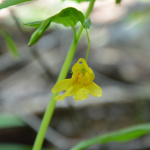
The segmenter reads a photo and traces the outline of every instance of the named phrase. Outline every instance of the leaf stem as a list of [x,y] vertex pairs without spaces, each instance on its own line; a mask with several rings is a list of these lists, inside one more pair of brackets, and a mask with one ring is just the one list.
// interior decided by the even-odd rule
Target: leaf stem
[[71,26],[73,31],[74,39],[75,44],[77,42],[76,33],[75,26]]
[[[42,146],[45,134],[46,134],[46,131],[50,122],[55,108],[56,102],[57,101],[53,99],[60,93],[54,93],[51,98],[44,115],[39,131],[35,140],[35,142],[33,146],[33,149],[31,150],[40,150]],[[63,79],[65,79],[69,69],[75,52],[77,45],[78,42],[80,37],[83,30],[83,29],[82,25],[81,25],[78,30],[76,37],[76,43],[75,40],[73,40],[70,47],[67,55],[63,65],[61,71],[57,80],[57,82]],[[91,12],[94,5],[95,0],[91,0],[88,8],[86,12],[85,17],[87,18]]]

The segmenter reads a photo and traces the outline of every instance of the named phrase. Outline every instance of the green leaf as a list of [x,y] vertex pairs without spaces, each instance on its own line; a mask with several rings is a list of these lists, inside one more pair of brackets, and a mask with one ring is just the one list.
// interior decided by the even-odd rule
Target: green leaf
[[30,1],[33,1],[31,0],[4,0],[0,5],[0,9],[6,8],[10,6],[22,3]]
[[84,23],[85,18],[83,14],[83,13],[75,8],[71,7],[67,7],[69,8],[64,9],[59,13],[53,16],[53,22],[59,23],[64,25],[65,26],[75,26],[78,21],[80,21],[83,25]]
[[120,4],[121,2],[121,0],[116,0],[116,4]]
[[86,141],[81,142],[76,146],[70,150],[82,150],[95,144],[102,143],[100,144],[104,144],[110,142],[125,142],[133,140],[146,134],[150,132],[150,124],[141,124],[143,125],[139,125],[135,126],[120,130],[106,134],[102,135],[99,136]]
[[5,128],[19,126],[24,126],[25,124],[21,119],[13,115],[8,115],[4,114],[6,115],[0,115],[0,128]]
[[90,29],[91,23],[91,22],[90,18],[86,18],[84,21],[85,28]]
[[42,22],[38,29],[33,33],[28,44],[28,46],[34,45],[36,42],[37,44],[37,42],[42,36],[46,29],[49,27],[52,20],[52,17],[49,18]]
[[[23,145],[11,144],[0,144],[0,150],[32,150],[32,146]],[[55,150],[57,149],[53,149],[43,148],[40,150]]]
[[[33,34],[31,37],[31,38],[28,45],[30,46],[35,44],[41,37],[47,28],[50,26],[51,22],[53,22],[57,23],[62,24],[67,27],[71,26],[74,30],[74,28],[78,21],[82,24],[85,29],[87,25],[89,28],[89,20],[88,23],[85,20],[85,18],[82,12],[78,10],[77,9],[72,7],[67,7],[69,8],[64,9],[59,13],[55,15],[50,17],[47,19],[43,21],[39,21],[23,24],[26,25],[35,27],[39,27]],[[86,26],[85,23],[86,22]]]
[[43,21],[39,21],[27,23],[22,24],[24,25],[31,26],[36,28],[40,26],[44,20]]
[[[92,0],[72,0],[70,1],[74,1],[78,3],[84,2],[88,2]],[[61,0],[64,1],[66,0]]]
[[18,58],[19,57],[19,53],[17,47],[15,43],[9,34],[4,30],[0,27],[0,32],[3,36],[7,45],[8,48],[12,54],[14,58]]

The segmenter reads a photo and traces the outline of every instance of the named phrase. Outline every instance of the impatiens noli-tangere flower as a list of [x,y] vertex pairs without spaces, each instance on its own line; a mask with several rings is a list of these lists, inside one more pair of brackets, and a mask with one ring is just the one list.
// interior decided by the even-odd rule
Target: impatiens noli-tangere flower
[[66,97],[74,96],[75,101],[82,100],[83,100],[89,97],[89,93],[90,94],[93,96],[98,97],[102,96],[102,89],[96,84],[93,81],[95,77],[94,73],[91,68],[89,68],[86,62],[83,58],[80,58],[76,64],[72,67],[72,78],[70,79],[66,79],[62,80],[55,84],[55,85],[52,89],[52,93],[56,93],[64,90],[66,91],[63,95],[59,95],[55,97],[55,100],[62,100]]

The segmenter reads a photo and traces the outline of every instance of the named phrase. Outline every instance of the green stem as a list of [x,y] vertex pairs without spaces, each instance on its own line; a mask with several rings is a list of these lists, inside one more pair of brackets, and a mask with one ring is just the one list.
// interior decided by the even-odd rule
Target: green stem
[[87,29],[86,28],[86,32],[88,40],[88,45],[86,58],[86,63],[88,59],[89,51],[90,41]]
[[76,33],[75,26],[72,26],[73,33],[74,37],[74,42],[76,43],[77,42]]
[[[46,131],[50,122],[55,108],[56,100],[53,99],[60,93],[56,93],[54,94],[53,94],[49,103],[45,112],[40,128],[34,143],[33,148],[32,150],[40,150],[42,146],[45,134],[46,134]],[[63,79],[65,79],[69,69],[75,52],[77,45],[78,42],[81,34],[83,30],[83,29],[82,25],[81,25],[78,30],[76,38],[76,43],[75,40],[73,40],[70,47],[67,55],[63,65],[61,71],[57,80],[57,82]],[[85,15],[86,19],[88,17],[92,10],[95,0],[91,0],[87,11]]]

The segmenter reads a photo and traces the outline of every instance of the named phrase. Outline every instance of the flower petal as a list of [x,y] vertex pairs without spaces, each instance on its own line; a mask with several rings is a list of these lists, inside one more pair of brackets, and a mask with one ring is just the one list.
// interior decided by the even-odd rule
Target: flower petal
[[55,100],[61,100],[62,101],[65,97],[69,97],[75,94],[76,92],[76,88],[72,86],[73,87],[69,87],[63,95],[59,95],[55,97]]
[[64,96],[64,93],[63,95],[59,95],[55,97],[55,100],[63,101],[63,99],[67,96]]
[[88,66],[85,60],[86,59],[80,58],[76,64],[72,67],[72,71],[75,72],[73,71],[77,72],[75,71],[80,71],[84,68],[86,70],[88,70]]
[[95,77],[94,73],[91,68],[89,68],[85,60],[86,59],[80,58],[76,64],[72,67],[72,73],[73,71],[72,78],[73,79],[78,79],[79,77],[79,81],[81,79],[82,81],[84,77],[85,78],[84,76],[86,75],[86,79],[87,77],[86,81],[89,82],[93,81]]
[[83,100],[89,97],[89,94],[88,96],[89,91],[87,89],[83,88],[82,88],[74,94],[74,97],[75,101],[82,100]]
[[62,80],[55,84],[56,85],[52,88],[51,92],[53,93],[56,93],[61,91],[66,90],[70,87],[72,83],[72,79],[65,79],[63,80]]
[[85,87],[89,92],[90,94],[96,97],[98,97],[102,96],[102,90],[98,85],[93,82],[90,84],[90,85]]

